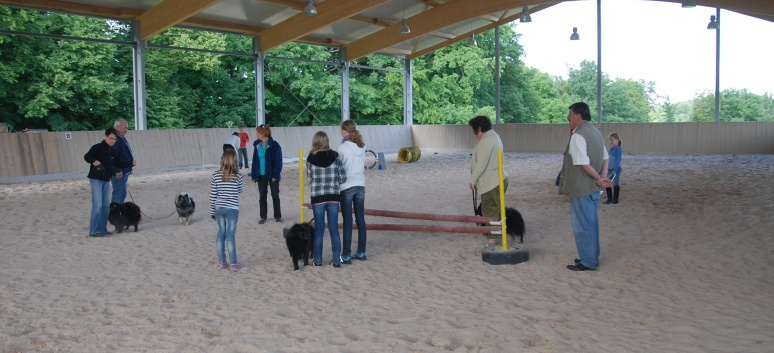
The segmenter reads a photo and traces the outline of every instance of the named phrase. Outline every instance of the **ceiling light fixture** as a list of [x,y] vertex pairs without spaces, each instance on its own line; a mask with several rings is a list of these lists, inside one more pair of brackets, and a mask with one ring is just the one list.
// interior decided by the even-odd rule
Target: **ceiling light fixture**
[[403,0],[403,17],[401,21],[401,24],[399,32],[401,34],[408,34],[410,33],[410,29],[407,23],[407,21],[405,17],[405,0]]
[[470,46],[477,46],[477,43],[475,38],[475,34],[473,32],[472,25],[472,21],[473,20],[469,21],[471,32],[469,37],[467,41],[467,45]]
[[696,6],[696,1],[694,0],[684,0],[682,3],[682,8],[695,8]]
[[715,15],[712,15],[710,19],[710,21],[707,26],[707,29],[718,29],[718,28],[719,23],[718,22]]
[[410,29],[405,18],[404,17],[401,21],[400,32],[402,34],[408,34],[410,33]]
[[307,16],[314,16],[318,14],[317,10],[314,5],[313,0],[308,0],[307,3],[306,7],[304,9],[304,14]]
[[523,23],[528,23],[532,22],[531,17],[529,12],[529,8],[526,6],[524,6],[522,11],[522,15],[520,19],[520,22]]
[[579,40],[579,35],[577,31],[577,27],[573,27],[573,32],[570,38],[570,40]]

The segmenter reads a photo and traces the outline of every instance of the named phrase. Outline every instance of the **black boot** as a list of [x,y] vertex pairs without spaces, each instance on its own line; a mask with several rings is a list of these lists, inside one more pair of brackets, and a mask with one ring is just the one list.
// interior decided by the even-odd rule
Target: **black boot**
[[611,188],[606,188],[605,190],[607,195],[607,199],[605,203],[604,201],[604,204],[609,204],[613,203],[613,196],[612,194],[613,192]]
[[620,190],[620,186],[614,186],[614,194],[612,202],[613,204],[617,204],[618,202]]

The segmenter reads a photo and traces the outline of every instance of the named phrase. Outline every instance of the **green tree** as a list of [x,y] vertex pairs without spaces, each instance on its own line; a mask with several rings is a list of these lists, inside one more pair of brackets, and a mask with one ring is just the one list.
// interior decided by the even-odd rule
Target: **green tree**
[[[54,130],[73,130],[100,129],[109,126],[115,118],[130,118],[132,114],[132,89],[128,82],[131,65],[116,59],[121,57],[121,49],[116,45],[92,43],[82,41],[45,39],[22,36],[3,36],[0,41],[0,79],[3,87],[0,91],[0,102],[3,120],[25,127],[45,127]],[[122,35],[107,21],[88,17],[64,15],[50,12],[3,8],[0,13],[3,25],[18,31],[104,39],[114,39]]]
[[675,104],[671,103],[671,99],[667,96],[662,106],[663,108],[664,121],[669,122],[673,122],[675,121],[676,113],[676,109]]
[[[771,96],[767,94],[762,96],[750,92],[746,89],[729,89],[721,92],[720,101],[720,113],[719,120],[728,122],[737,121],[774,121],[774,115],[771,110],[772,101]],[[695,97],[693,101],[693,112],[691,116],[691,120],[697,122],[710,122],[714,121],[715,103],[715,94],[708,91],[704,91]]]
[[[265,90],[266,122],[273,126],[328,125],[335,125],[339,123],[341,118],[341,79],[339,66],[303,61],[279,60],[267,59],[265,67]],[[288,58],[296,58],[304,60],[329,61],[337,57],[336,53],[324,47],[295,43],[288,43],[268,52],[269,56]]]
[[[613,81],[606,74],[602,73],[601,79],[602,101],[602,119],[606,122],[647,122],[652,108],[655,83],[619,78]],[[590,107],[593,117],[598,108],[597,97],[597,67],[595,62],[585,60],[580,63],[579,69],[569,68],[568,79],[566,83],[566,92],[571,101],[577,100],[586,102]]]
[[[580,64],[578,69],[570,68],[568,72],[567,89],[570,97],[580,101],[586,102],[593,113],[597,111],[597,67],[594,61],[583,60]],[[603,89],[609,85],[610,81],[609,77],[603,73],[601,80],[601,85]],[[592,117],[597,114],[592,113]]]
[[603,121],[610,122],[647,122],[651,108],[652,101],[650,97],[654,94],[653,83],[646,83],[642,81],[636,81],[620,78],[616,78],[616,80],[608,83],[603,89]]
[[[517,42],[520,35],[516,34],[512,26],[500,26],[500,99],[502,122],[507,123],[535,123],[539,121],[539,113],[541,109],[541,101],[537,93],[530,90],[530,83],[526,76],[529,70],[520,59],[523,54],[523,47]],[[476,107],[480,108],[489,107],[493,110],[495,109],[495,94],[494,67],[492,67],[492,74],[480,77],[480,88],[475,93]],[[495,56],[495,37],[494,30],[490,30],[479,35],[478,46],[481,50],[485,60],[493,60]]]
[[569,105],[571,104],[569,95],[565,92],[561,78],[554,78],[549,75],[534,68],[528,68],[525,72],[529,85],[527,89],[538,97],[539,100],[538,105],[540,109],[537,115],[537,119],[536,123],[566,123],[566,117]]

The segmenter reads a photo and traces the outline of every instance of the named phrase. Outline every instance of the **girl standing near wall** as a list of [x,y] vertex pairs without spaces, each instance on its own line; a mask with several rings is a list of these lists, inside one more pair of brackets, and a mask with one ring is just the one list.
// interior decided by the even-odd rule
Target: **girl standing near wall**
[[607,198],[606,204],[617,204],[619,199],[620,189],[620,176],[622,169],[622,143],[618,134],[614,132],[609,135],[609,139],[611,146],[609,152],[608,177],[613,183],[613,188],[606,188]]

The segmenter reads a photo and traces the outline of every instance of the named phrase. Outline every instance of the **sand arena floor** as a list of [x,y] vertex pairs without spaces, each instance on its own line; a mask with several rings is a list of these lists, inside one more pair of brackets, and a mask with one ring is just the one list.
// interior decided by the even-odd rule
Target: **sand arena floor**
[[[564,267],[576,256],[567,201],[552,184],[561,162],[561,155],[505,153],[505,164],[511,178],[506,203],[521,210],[527,225],[526,243],[532,259],[519,265],[491,266],[475,253],[484,243],[481,235],[375,231],[368,233],[368,259],[339,269],[306,267],[294,272],[282,238],[282,227],[299,219],[298,166],[286,164],[281,185],[284,225],[271,221],[259,226],[257,186],[248,183],[242,196],[237,242],[239,261],[247,266],[238,273],[215,269],[215,224],[208,217],[209,169],[132,175],[128,190],[147,216],[139,230],[101,239],[87,238],[90,197],[87,179],[0,185],[0,352],[626,352],[774,352],[774,187],[772,181],[774,155],[625,155],[620,205],[600,205],[602,256],[598,272],[573,273]],[[389,170],[367,170],[366,208],[428,213],[472,215],[471,193],[468,187],[470,151],[423,151],[419,162],[399,165],[394,154],[388,156]],[[191,226],[180,226],[175,216],[162,218],[174,211],[173,198],[182,190],[192,193],[199,206]],[[436,223],[432,222],[367,217],[367,223]],[[326,232],[324,264],[332,258]]]

